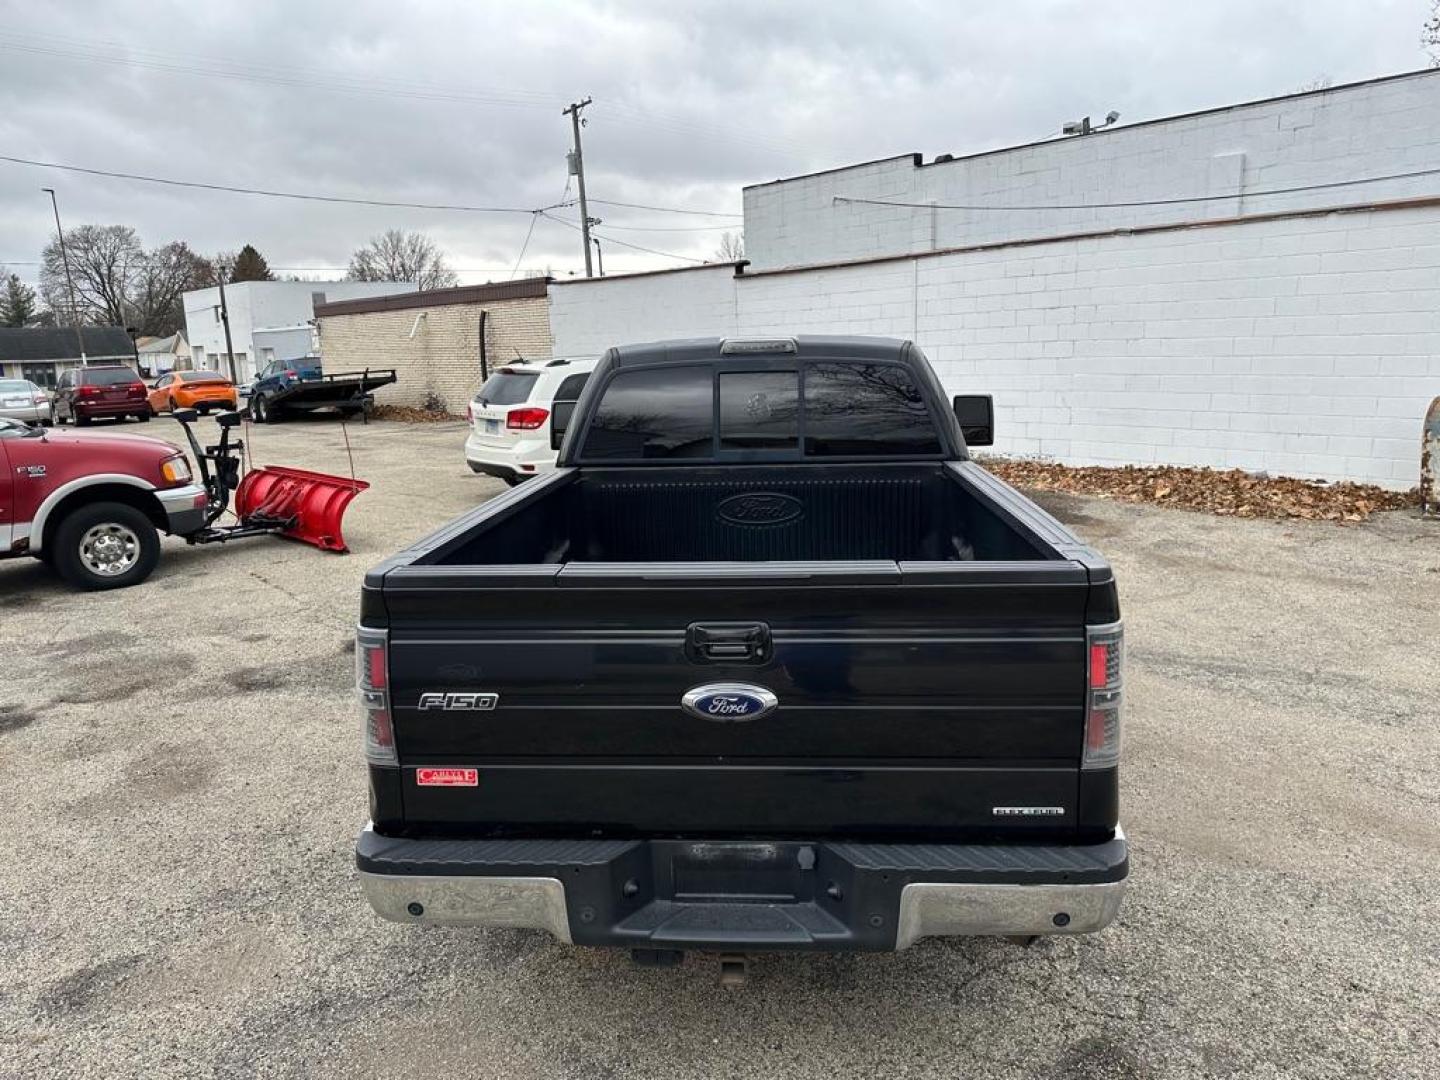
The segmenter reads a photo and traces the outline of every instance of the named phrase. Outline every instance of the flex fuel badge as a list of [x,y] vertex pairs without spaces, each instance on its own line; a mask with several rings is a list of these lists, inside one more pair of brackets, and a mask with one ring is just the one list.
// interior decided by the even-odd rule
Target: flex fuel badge
[[451,786],[474,787],[478,786],[478,770],[471,768],[416,768],[416,782],[418,786]]

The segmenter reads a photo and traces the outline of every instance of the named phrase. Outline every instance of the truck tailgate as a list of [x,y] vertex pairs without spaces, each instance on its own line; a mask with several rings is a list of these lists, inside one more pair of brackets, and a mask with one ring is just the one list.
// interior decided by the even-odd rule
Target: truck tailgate
[[[1084,716],[1086,571],[1073,562],[907,564],[879,560],[853,563],[675,564],[638,573],[636,567],[575,563],[502,576],[502,568],[401,567],[388,573],[384,589],[389,625],[389,677],[407,823],[417,826],[502,825],[512,830],[751,832],[1055,829],[1074,820]],[[680,699],[698,686],[733,683],[764,688],[779,700],[774,711],[751,722],[717,722],[687,713]],[[705,654],[706,630],[750,628],[767,643],[743,658]],[[416,768],[477,769],[475,786],[420,786]]]

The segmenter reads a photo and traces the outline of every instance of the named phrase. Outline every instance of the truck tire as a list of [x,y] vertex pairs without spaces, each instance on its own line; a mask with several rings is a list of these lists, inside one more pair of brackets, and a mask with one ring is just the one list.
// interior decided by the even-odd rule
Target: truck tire
[[98,502],[83,505],[69,512],[57,525],[51,550],[52,564],[61,577],[76,588],[93,591],[128,587],[144,581],[154,570],[160,554],[160,540],[156,528],[142,511],[125,503]]

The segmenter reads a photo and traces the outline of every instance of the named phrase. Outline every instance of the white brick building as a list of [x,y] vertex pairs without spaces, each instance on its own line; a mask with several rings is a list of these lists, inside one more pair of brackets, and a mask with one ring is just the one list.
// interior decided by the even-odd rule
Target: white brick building
[[[1260,192],[1440,169],[1440,74],[1425,71],[1102,130],[1091,134],[927,163],[916,153],[745,188],[745,252],[753,269],[806,265],[1058,235],[1416,197],[1440,191],[1435,175],[1412,175],[1380,182],[1265,195]],[[1153,204],[1094,208],[1096,204],[1149,202]],[[946,206],[985,207],[981,209],[940,209]],[[1196,197],[1204,201],[1165,202]]]
[[[1223,466],[1408,487],[1416,483],[1420,424],[1429,401],[1440,392],[1440,124],[1439,72],[1416,74],[1183,117],[941,165],[919,166],[909,157],[746,189],[746,238],[752,264],[555,283],[551,293],[551,325],[557,354],[593,353],[618,342],[691,335],[851,332],[911,337],[927,352],[951,391],[992,392],[997,404],[998,451],[1084,463],[1169,463]],[[1207,193],[1228,196],[1221,201],[1078,211],[977,213],[834,203],[836,194],[919,203],[917,184],[936,199],[1021,205],[1137,201]],[[1438,174],[1265,197],[1248,192],[1428,170]]]

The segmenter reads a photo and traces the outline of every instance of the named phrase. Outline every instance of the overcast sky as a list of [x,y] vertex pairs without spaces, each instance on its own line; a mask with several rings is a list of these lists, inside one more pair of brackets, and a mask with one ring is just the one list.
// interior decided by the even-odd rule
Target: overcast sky
[[[0,0],[0,155],[217,184],[393,201],[532,208],[561,202],[571,133],[563,105],[593,95],[583,138],[592,198],[738,214],[742,185],[900,153],[963,153],[1038,140],[1074,117],[1119,109],[1124,123],[1289,92],[1325,76],[1336,84],[1427,66],[1418,39],[1430,0],[1228,0],[1070,3],[890,0],[874,4],[748,0],[685,3],[387,2],[95,2]],[[366,207],[181,189],[0,162],[0,261],[33,282],[40,250],[53,228],[43,186],[56,187],[66,227],[87,223],[133,225],[148,246],[181,238],[206,255],[253,242],[276,269],[316,276],[344,267],[351,249],[388,226],[422,230],[438,241],[463,281],[504,280],[517,263],[532,216]],[[709,258],[737,217],[701,217],[597,205],[607,272],[687,265],[684,260],[622,248],[624,242],[697,259]],[[566,275],[581,268],[579,233],[540,218],[520,266]],[[576,207],[550,212],[577,221]]]

